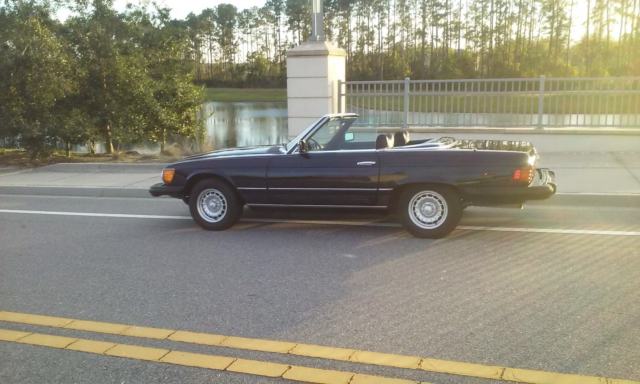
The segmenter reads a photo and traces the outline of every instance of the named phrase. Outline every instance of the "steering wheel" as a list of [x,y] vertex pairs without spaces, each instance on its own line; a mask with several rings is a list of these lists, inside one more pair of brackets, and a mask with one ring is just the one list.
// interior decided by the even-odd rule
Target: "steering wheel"
[[323,148],[323,146],[317,142],[317,141],[312,138],[307,138],[306,141],[309,148],[309,150],[322,150]]

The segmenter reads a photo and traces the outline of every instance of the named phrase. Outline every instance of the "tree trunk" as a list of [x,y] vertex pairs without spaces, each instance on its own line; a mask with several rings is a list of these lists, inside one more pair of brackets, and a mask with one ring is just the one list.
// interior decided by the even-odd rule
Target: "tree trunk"
[[586,29],[585,52],[585,60],[586,74],[589,75],[590,73],[590,45],[589,47],[590,39],[590,26],[591,20],[590,22],[591,14],[591,0],[587,0],[587,8]]
[[68,141],[65,142],[66,152],[66,157],[69,158],[71,157],[71,143]]
[[567,39],[566,58],[566,62],[567,70],[569,70],[570,62],[571,40],[571,36],[572,22],[573,14],[574,0],[571,0],[570,6],[569,17],[569,22],[567,30],[568,32]]
[[110,154],[114,154],[115,151],[114,148],[112,136],[112,131],[110,123],[107,123],[106,128],[106,142],[105,144],[107,153]]
[[161,154],[164,153],[166,144],[166,129],[163,129],[162,132],[162,137],[160,143],[160,152]]

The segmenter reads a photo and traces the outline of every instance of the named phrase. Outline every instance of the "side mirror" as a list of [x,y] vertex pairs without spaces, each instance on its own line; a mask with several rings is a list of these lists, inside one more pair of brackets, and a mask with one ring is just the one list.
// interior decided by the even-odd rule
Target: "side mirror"
[[302,154],[305,153],[307,153],[309,151],[309,147],[306,141],[302,140],[300,140],[298,144],[298,152]]

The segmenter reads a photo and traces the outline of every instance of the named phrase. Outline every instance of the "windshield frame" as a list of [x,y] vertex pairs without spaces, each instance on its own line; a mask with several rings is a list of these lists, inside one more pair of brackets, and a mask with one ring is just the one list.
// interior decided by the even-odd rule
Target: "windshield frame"
[[285,145],[285,153],[290,154],[295,153],[298,147],[299,142],[306,139],[314,134],[318,130],[325,126],[328,122],[336,120],[357,120],[359,115],[353,114],[343,115],[334,116],[328,115],[324,116],[304,130]]

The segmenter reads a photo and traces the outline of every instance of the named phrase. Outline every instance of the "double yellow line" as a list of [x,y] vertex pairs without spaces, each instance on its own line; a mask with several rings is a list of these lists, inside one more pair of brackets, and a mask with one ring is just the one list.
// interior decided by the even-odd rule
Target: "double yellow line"
[[[194,344],[291,355],[382,366],[533,384],[640,384],[636,381],[485,365],[420,357],[323,346],[290,342],[251,338],[113,323],[100,322],[14,312],[0,311],[0,321],[31,325],[150,339],[174,341]],[[214,355],[193,353],[175,350],[148,347],[37,333],[0,329],[0,341],[12,342],[140,360],[256,375],[266,377],[282,378],[301,382],[324,384],[417,384],[417,381],[331,370]]]

